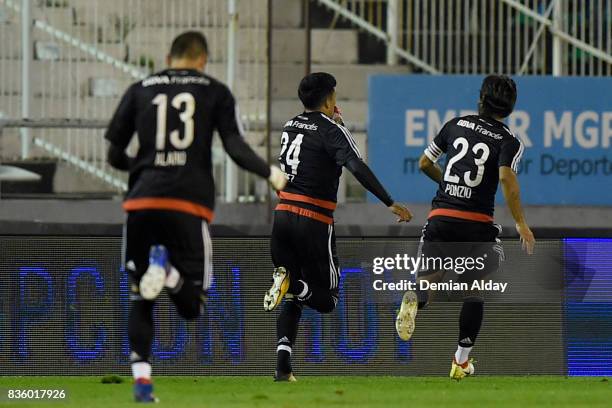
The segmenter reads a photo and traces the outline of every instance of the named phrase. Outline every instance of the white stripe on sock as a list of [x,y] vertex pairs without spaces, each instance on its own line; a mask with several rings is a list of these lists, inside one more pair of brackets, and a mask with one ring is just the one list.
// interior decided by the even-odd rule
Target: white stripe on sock
[[292,351],[292,348],[290,346],[284,345],[278,345],[277,348],[277,352],[280,351],[285,351],[290,353],[291,355]]

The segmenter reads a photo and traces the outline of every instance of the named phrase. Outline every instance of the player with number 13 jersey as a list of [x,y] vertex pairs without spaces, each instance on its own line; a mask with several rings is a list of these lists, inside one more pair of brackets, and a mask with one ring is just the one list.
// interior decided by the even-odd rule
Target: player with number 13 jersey
[[[266,164],[245,142],[234,98],[225,85],[204,73],[208,55],[208,45],[204,35],[195,31],[188,31],[174,38],[168,57],[168,68],[133,84],[124,95],[110,122],[106,135],[109,142],[108,161],[111,166],[129,172],[129,188],[123,207],[128,214],[124,231],[123,263],[131,279],[128,331],[131,352],[130,359],[134,380],[134,397],[137,402],[154,402],[150,357],[154,330],[153,307],[157,296],[165,289],[181,317],[188,320],[196,319],[200,314],[212,283],[212,244],[209,229],[213,216],[215,193],[211,155],[213,131],[217,130],[226,151],[239,166],[269,180],[275,189],[283,189],[287,179],[278,167]],[[128,157],[125,150],[135,134],[138,140],[138,152],[134,158]]]

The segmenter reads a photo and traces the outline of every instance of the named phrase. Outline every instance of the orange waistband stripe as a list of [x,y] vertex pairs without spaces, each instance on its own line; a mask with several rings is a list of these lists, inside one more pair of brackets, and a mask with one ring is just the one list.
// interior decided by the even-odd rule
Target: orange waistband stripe
[[437,208],[439,209],[433,209],[429,214],[428,219],[437,216],[443,216],[462,219],[479,222],[486,222],[488,223],[493,222],[493,217],[489,216],[490,215],[480,213],[460,210]]
[[320,213],[299,207],[287,204],[278,204],[275,209],[279,211],[287,211],[319,221],[330,225],[333,224],[333,218],[327,216]]
[[286,199],[286,200],[302,202],[312,204],[325,209],[331,210],[335,210],[336,206],[337,206],[335,202],[330,201],[326,200],[318,199],[304,195],[291,193],[280,191],[278,194],[280,199]]
[[196,216],[205,219],[210,223],[214,217],[214,213],[211,209],[196,203],[187,200],[171,198],[135,198],[124,201],[123,205],[123,209],[128,212],[142,210],[166,210],[182,212]]

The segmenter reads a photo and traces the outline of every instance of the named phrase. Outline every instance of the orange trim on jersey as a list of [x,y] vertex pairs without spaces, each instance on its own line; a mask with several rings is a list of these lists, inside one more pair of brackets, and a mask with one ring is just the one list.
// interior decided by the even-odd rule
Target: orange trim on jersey
[[335,210],[337,204],[331,201],[313,198],[305,195],[291,193],[280,191],[278,194],[280,199],[286,199],[286,200],[302,202],[312,204],[317,206],[323,208],[331,210]]
[[287,211],[303,216],[311,218],[316,220],[330,225],[333,224],[333,218],[327,216],[320,213],[299,207],[287,204],[278,204],[275,209],[279,211]]
[[168,210],[182,212],[196,216],[205,219],[210,223],[215,215],[212,210],[204,206],[187,200],[171,198],[152,198],[135,198],[124,201],[123,205],[123,209],[128,212],[142,210]]
[[429,214],[428,219],[437,216],[443,216],[462,219],[479,222],[486,222],[488,223],[493,222],[493,217],[489,216],[490,215],[480,213],[460,210],[438,208],[431,211]]

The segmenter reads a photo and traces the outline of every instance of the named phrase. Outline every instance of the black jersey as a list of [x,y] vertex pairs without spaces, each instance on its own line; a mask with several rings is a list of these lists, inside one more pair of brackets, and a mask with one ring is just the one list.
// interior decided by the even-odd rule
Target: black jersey
[[[336,204],[339,181],[343,166],[353,159],[361,159],[361,155],[353,138],[347,128],[338,124],[321,112],[304,112],[285,123],[281,137],[281,150],[278,158],[281,169],[287,176],[289,180],[287,185],[283,191],[279,193],[281,200],[281,209],[287,209],[287,206],[298,206],[307,210],[313,210],[326,215],[325,222],[329,221]],[[309,211],[302,211],[303,215],[307,215]]]
[[234,97],[226,86],[213,78],[194,70],[182,70],[166,69],[132,85],[124,95],[110,123],[106,137],[113,145],[125,149],[136,131],[139,144],[138,154],[130,165],[129,190],[123,207],[128,211],[144,209],[165,209],[187,212],[211,220],[214,206],[215,190],[212,172],[211,147],[214,130],[218,130],[226,150],[239,164],[264,177],[269,176],[269,167],[250,150],[242,138],[242,130],[237,114]]
[[[499,167],[504,166],[511,167],[516,173],[523,151],[523,144],[516,138],[505,124],[489,118],[475,115],[471,115],[453,119],[445,124],[439,133],[425,150],[425,155],[434,162],[445,152],[447,157],[445,169],[436,195],[432,202],[432,214],[453,216],[454,211],[482,214],[486,217],[475,216],[474,220],[493,220],[495,196],[499,181]],[[452,211],[436,211],[436,209],[447,209]]]

